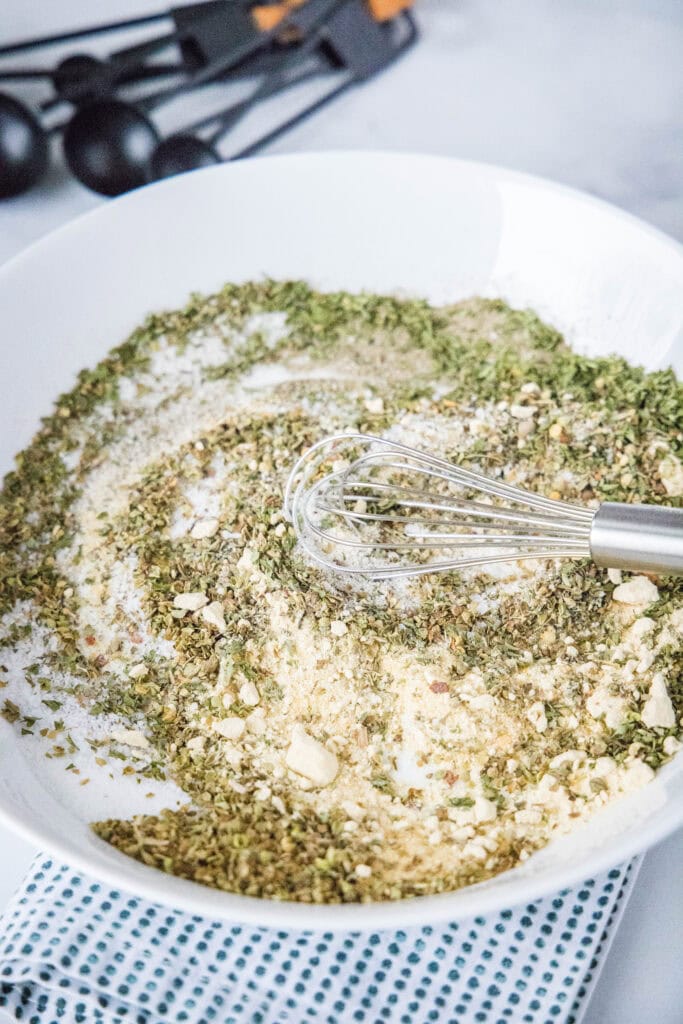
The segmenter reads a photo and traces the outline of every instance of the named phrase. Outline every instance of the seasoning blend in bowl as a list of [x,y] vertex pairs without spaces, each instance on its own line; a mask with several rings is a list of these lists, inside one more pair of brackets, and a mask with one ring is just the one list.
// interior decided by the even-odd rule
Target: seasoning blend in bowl
[[354,430],[390,437],[536,492],[582,504],[619,500],[679,504],[683,491],[683,388],[669,372],[648,374],[618,358],[579,357],[532,312],[513,310],[498,300],[473,299],[447,307],[377,295],[318,294],[301,282],[232,285],[177,312],[154,315],[60,401],[7,480],[0,499],[3,576],[0,706],[6,719],[85,782],[96,772],[133,777],[150,793],[151,813],[93,822],[95,833],[129,855],[171,873],[228,891],[310,903],[387,900],[457,889],[514,866],[618,797],[645,784],[679,747],[682,700],[683,584],[675,580],[606,572],[589,563],[522,562],[411,580],[342,582],[306,561],[282,512],[282,490],[295,457],[322,435]]

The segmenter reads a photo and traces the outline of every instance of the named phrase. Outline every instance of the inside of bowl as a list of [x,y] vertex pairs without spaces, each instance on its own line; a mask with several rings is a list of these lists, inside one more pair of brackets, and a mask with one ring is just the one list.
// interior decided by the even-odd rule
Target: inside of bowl
[[[410,293],[441,303],[477,294],[503,297],[514,305],[534,308],[587,354],[618,353],[649,368],[671,365],[683,371],[683,254],[675,244],[602,203],[523,176],[449,160],[382,154],[351,154],[258,160],[187,175],[129,195],[60,230],[0,271],[0,294],[5,342],[0,351],[0,469],[9,470],[14,453],[27,443],[58,393],[70,386],[80,368],[94,364],[152,310],[180,307],[192,291],[208,292],[231,280],[303,278],[320,288]],[[87,829],[92,799],[135,807],[134,794],[114,793],[106,778],[94,779],[87,799],[57,771],[36,764],[12,729],[0,721],[0,806],[36,838],[103,872],[149,888],[150,871],[106,848]],[[613,864],[683,821],[683,758],[680,754],[653,784],[606,809],[575,834],[551,844],[522,867],[484,884],[498,905],[515,902],[523,877],[539,892],[576,872],[587,874],[606,856]],[[227,916],[241,916],[239,898],[195,892],[200,887],[168,881],[182,906],[224,908]],[[467,913],[473,904],[464,891],[448,897],[446,914]],[[357,908],[357,921],[378,919],[372,910]]]

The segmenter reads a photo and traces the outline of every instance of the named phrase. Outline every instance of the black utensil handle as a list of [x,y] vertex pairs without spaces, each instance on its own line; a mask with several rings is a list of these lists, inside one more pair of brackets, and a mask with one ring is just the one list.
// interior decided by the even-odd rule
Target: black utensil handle
[[258,96],[253,94],[241,102],[234,105],[221,114],[213,118],[221,123],[206,141],[213,146],[249,112],[256,104],[274,96],[289,89],[318,77],[326,73],[322,68],[316,68],[301,73],[298,77],[288,80],[279,80],[270,83],[267,90],[260,91]]
[[187,65],[181,62],[173,63],[153,63],[129,69],[117,69],[116,83],[122,85],[144,81],[174,75],[185,74],[189,71]]
[[114,51],[110,55],[110,59],[114,65],[122,67],[137,64],[140,60],[152,55],[157,52],[174,43],[179,43],[187,37],[187,31],[176,31],[157,37],[135,45]]
[[153,14],[147,15],[115,22],[111,22],[72,31],[17,42],[0,47],[0,56],[16,53],[43,46],[53,45],[81,38],[90,37],[108,32],[144,26],[171,17],[165,11]]
[[25,68],[21,69],[14,69],[0,70],[0,80],[29,80],[41,78],[51,78],[53,71],[46,69],[37,69],[39,68],[29,69]]
[[[303,59],[311,56],[320,44],[322,31],[327,19],[311,30],[294,52],[286,56],[279,68],[270,75],[265,77],[248,98],[227,109],[220,119],[220,125],[207,141],[213,145],[257,104],[279,92],[294,86],[320,74],[330,66],[304,71],[290,79],[290,73],[300,68]],[[344,4],[348,0],[338,0],[335,9]]]
[[308,0],[302,8],[295,8],[273,29],[266,31],[255,30],[254,36],[235,47],[231,51],[194,74],[185,82],[142,99],[136,105],[144,112],[151,112],[155,107],[210,81],[265,47],[288,26],[296,27],[305,33],[315,30],[343,0]]
[[153,111],[156,107],[217,78],[235,65],[251,55],[268,42],[265,32],[261,38],[256,38],[237,47],[219,59],[207,65],[184,82],[143,98],[137,102],[137,106],[145,112]]
[[293,116],[257,140],[230,157],[228,161],[243,159],[252,155],[271,143],[301,122],[321,109],[357,83],[353,77],[346,81]]
[[[186,74],[188,70],[187,66],[181,63],[175,63],[163,64],[159,63],[139,66],[131,69],[121,68],[115,78],[115,87],[127,85],[175,75]],[[43,112],[47,112],[62,104],[70,101],[64,97],[55,95],[42,102],[38,109]]]
[[[271,143],[303,121],[317,112],[364,79],[351,75],[347,80],[273,129],[251,144],[229,157],[228,161],[243,159],[256,153]],[[418,37],[418,32],[416,24],[410,12],[406,11],[399,15],[400,22],[406,27],[406,37],[399,42],[391,58],[381,70],[390,66],[411,47]]]

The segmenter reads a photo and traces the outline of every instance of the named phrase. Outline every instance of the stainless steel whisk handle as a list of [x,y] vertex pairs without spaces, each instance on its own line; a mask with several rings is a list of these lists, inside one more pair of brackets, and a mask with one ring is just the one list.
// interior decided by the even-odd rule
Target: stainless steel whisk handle
[[598,566],[667,574],[683,575],[683,510],[653,505],[636,505],[612,502],[605,502],[598,509],[592,521],[589,538],[591,557]]

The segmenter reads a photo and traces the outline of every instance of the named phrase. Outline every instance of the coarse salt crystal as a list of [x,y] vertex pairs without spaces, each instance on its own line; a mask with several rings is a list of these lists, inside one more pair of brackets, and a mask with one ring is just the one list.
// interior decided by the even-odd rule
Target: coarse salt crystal
[[255,684],[251,681],[247,681],[239,688],[239,698],[242,703],[249,706],[255,706],[259,704],[260,698],[259,692]]
[[615,588],[612,596],[614,601],[629,605],[648,605],[654,603],[659,597],[658,588],[646,576],[637,576]]
[[610,694],[605,687],[600,687],[586,700],[586,708],[589,714],[596,720],[604,717],[605,725],[610,729],[617,729],[625,719],[626,707],[626,701],[619,696]]
[[625,790],[640,788],[650,782],[655,776],[653,769],[639,758],[636,757],[627,764],[626,770],[622,776],[623,785]]
[[377,397],[375,398],[367,399],[364,404],[367,411],[373,414],[381,414],[384,410],[384,403],[382,397]]
[[536,413],[536,408],[533,406],[528,406],[513,404],[510,408],[510,415],[514,418],[520,420],[527,420],[532,418]]
[[475,823],[481,823],[494,820],[497,816],[497,805],[492,801],[483,797],[476,797],[473,809],[473,815]]
[[212,602],[207,606],[202,608],[199,612],[200,617],[208,624],[221,633],[225,632],[226,625],[223,608],[220,602]]
[[655,622],[652,618],[643,616],[635,620],[631,626],[629,632],[629,637],[632,638],[639,639],[651,631],[655,625]]
[[186,592],[175,596],[173,602],[174,607],[178,609],[193,612],[197,611],[208,604],[208,597],[201,592]]
[[112,740],[128,746],[143,749],[149,747],[149,742],[142,732],[132,729],[120,729],[112,732],[111,737]]
[[197,521],[192,527],[190,535],[193,539],[199,540],[212,538],[217,533],[219,526],[219,520],[212,518]]
[[225,739],[234,740],[240,739],[244,732],[245,728],[244,720],[236,716],[232,716],[219,720],[213,723],[213,730]]
[[330,623],[330,631],[334,636],[338,637],[342,637],[348,632],[348,628],[345,622],[339,620],[335,620]]
[[335,754],[330,751],[322,744],[309,735],[302,726],[295,726],[292,732],[291,742],[286,755],[285,763],[289,769],[308,780],[317,787],[324,787],[333,782],[338,772],[338,760]]
[[673,496],[683,496],[683,466],[678,458],[672,454],[668,454],[662,461],[659,466],[659,472],[660,478],[668,495]]
[[544,733],[548,724],[543,703],[539,702],[534,702],[529,706],[527,713],[528,719],[538,733]]
[[654,677],[650,688],[648,698],[643,707],[641,717],[643,724],[650,728],[672,728],[676,723],[676,716],[666,685],[664,677],[661,673],[657,673]]
[[238,571],[242,573],[250,573],[254,569],[258,556],[255,550],[249,547],[245,547],[235,566]]
[[255,735],[263,735],[266,730],[266,722],[262,708],[258,708],[246,717],[244,721],[248,730]]

